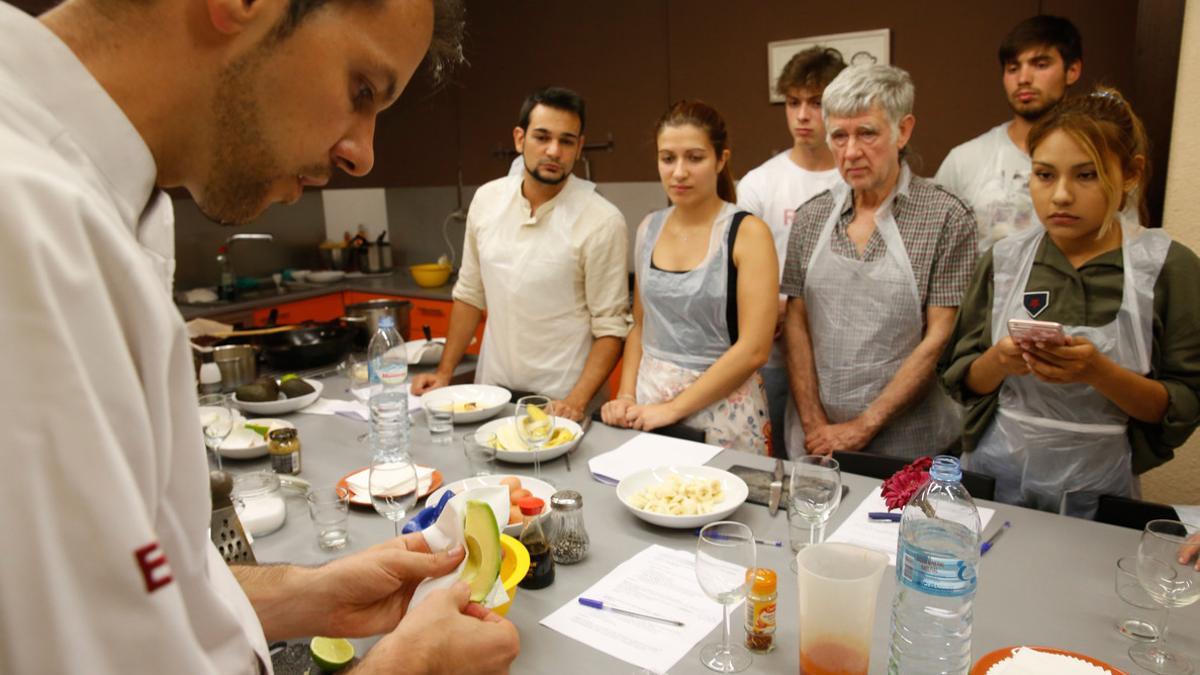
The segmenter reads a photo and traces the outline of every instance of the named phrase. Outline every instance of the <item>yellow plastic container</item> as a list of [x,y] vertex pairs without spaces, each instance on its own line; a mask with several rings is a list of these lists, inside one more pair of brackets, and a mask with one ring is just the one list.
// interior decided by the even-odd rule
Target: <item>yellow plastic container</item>
[[502,616],[506,615],[518,590],[518,584],[527,574],[530,563],[530,559],[528,551],[517,539],[502,533],[500,537],[503,554],[500,572],[500,576],[510,601],[493,609],[493,611]]
[[410,266],[410,273],[414,280],[419,286],[427,288],[433,288],[443,286],[448,280],[452,270],[451,265],[444,265],[436,263],[430,263]]

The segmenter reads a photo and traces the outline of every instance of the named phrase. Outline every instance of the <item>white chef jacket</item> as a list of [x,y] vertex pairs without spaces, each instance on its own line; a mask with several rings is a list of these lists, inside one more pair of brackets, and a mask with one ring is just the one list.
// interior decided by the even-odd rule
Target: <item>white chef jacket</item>
[[453,293],[454,299],[489,311],[476,381],[563,398],[571,391],[581,374],[593,339],[606,336],[625,337],[630,329],[627,261],[628,231],[620,210],[594,191],[593,183],[571,176],[560,193],[534,211],[521,191],[522,175],[512,175],[485,184],[476,191],[469,208],[461,269]]
[[[0,394],[0,466],[7,476],[0,498],[0,530],[7,540],[0,569],[0,651],[5,672],[251,673],[270,663],[263,634],[247,598],[209,540],[210,494],[186,328],[164,285],[163,233],[174,220],[168,196],[155,190],[156,165],[148,147],[114,101],[61,41],[35,19],[0,1],[0,206],[0,371],[5,375]],[[149,248],[138,239],[153,232]]]

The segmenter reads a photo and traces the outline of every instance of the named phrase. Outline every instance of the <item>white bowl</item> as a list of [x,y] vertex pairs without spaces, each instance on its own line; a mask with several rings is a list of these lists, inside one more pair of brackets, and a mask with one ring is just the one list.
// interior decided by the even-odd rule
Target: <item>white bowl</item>
[[240,420],[238,425],[224,441],[218,449],[221,456],[230,459],[252,459],[268,455],[268,441],[256,432],[246,427],[247,423],[267,427],[268,429],[281,428],[294,428],[294,424],[283,419],[267,418],[256,418],[247,420]]
[[237,400],[236,392],[231,398],[236,405],[243,410],[258,415],[277,415],[295,412],[312,404],[319,398],[323,390],[323,384],[317,380],[306,378],[303,380],[313,387],[314,391],[306,395],[294,398],[283,398],[282,392],[279,399],[275,401],[259,402],[248,402]]
[[[499,485],[502,478],[515,477],[521,481],[522,488],[530,491],[534,497],[542,499],[544,503],[543,514],[550,513],[550,497],[557,491],[554,487],[547,483],[536,478],[511,474],[494,475],[471,477],[450,483],[441,487],[430,494],[426,499],[425,507],[435,506],[447,490],[453,491],[456,495],[474,488]],[[518,536],[522,527],[522,523],[505,526],[504,532],[512,536]],[[503,519],[507,522],[507,513]]]
[[[676,466],[662,466],[637,472],[626,477],[617,484],[616,492],[618,499],[637,517],[652,524],[674,529],[694,529],[726,518],[745,502],[748,496],[748,487],[742,479],[731,473],[714,467],[680,465]],[[708,513],[696,515],[672,515],[649,512],[633,507],[629,500],[644,488],[663,483],[670,475],[676,475],[684,479],[716,479],[721,481],[725,499],[715,505],[714,509]]]
[[319,271],[313,271],[309,272],[306,279],[310,283],[324,284],[325,283],[331,283],[342,280],[346,276],[346,272],[338,270],[323,270]]
[[[579,442],[582,436],[582,429],[578,423],[566,418],[555,418],[555,427],[566,427],[575,434],[572,440],[552,448],[548,448],[535,452],[527,450],[497,450],[497,460],[521,464],[532,464],[536,461],[545,462],[558,458],[573,449]],[[499,428],[505,425],[514,426],[514,416],[508,416],[491,421],[480,427],[476,432],[476,440],[481,444],[486,443],[491,434],[496,434]]]
[[499,413],[511,400],[511,392],[499,386],[480,384],[471,384],[467,385],[453,385],[429,391],[422,396],[422,406],[427,409],[443,409],[450,408],[457,403],[477,403],[478,409],[466,412],[454,412],[453,417],[456,424],[474,423],[485,420]]
[[299,282],[303,282],[307,281],[308,276],[312,271],[305,269],[303,270],[292,270],[291,275],[293,280]]

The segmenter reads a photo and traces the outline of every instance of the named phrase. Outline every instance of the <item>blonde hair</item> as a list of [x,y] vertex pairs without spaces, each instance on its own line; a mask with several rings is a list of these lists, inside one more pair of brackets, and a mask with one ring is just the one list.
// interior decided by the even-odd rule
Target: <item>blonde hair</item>
[[[1137,199],[1139,216],[1143,224],[1149,219],[1145,201],[1141,197],[1150,178],[1148,142],[1144,126],[1122,94],[1114,88],[1098,86],[1090,94],[1066,98],[1034,125],[1026,139],[1030,156],[1053,131],[1061,130],[1074,140],[1084,151],[1094,164],[1108,203],[1108,212],[1096,237],[1103,238],[1108,233],[1118,211],[1123,209],[1129,199]],[[1109,169],[1109,158],[1116,158],[1123,176],[1111,176]],[[1125,191],[1122,179],[1136,177],[1137,182],[1129,191]]]

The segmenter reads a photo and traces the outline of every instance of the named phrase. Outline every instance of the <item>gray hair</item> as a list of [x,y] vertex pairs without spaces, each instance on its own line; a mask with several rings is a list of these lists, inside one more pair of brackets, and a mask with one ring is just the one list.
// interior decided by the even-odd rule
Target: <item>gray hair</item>
[[830,117],[851,117],[867,113],[875,104],[879,105],[888,119],[895,136],[900,120],[912,113],[915,91],[911,77],[907,71],[891,65],[872,64],[851,66],[840,72],[826,88],[822,96],[822,113],[826,125]]

